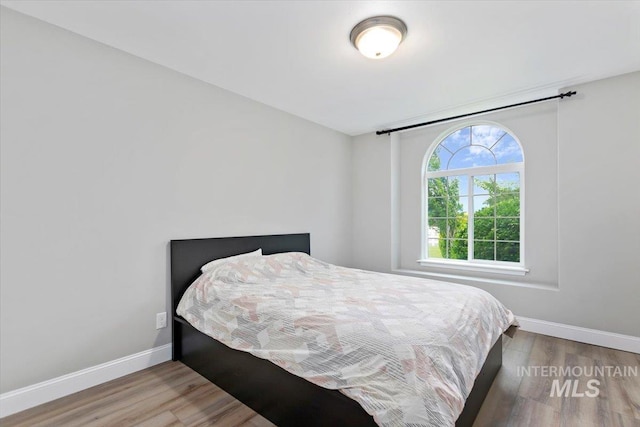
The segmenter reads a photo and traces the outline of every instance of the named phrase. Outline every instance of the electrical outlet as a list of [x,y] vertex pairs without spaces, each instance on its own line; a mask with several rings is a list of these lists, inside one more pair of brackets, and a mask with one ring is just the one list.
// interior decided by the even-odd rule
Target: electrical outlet
[[156,329],[166,328],[167,324],[167,314],[166,312],[156,313]]

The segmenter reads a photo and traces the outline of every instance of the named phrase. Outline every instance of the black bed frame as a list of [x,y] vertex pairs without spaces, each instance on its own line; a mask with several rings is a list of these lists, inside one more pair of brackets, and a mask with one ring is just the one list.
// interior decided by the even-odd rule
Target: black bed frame
[[[278,426],[376,426],[373,418],[365,412],[359,404],[338,391],[323,388],[287,372],[274,364],[245,352],[232,349],[195,329],[176,313],[176,308],[185,290],[200,274],[200,267],[211,260],[248,252],[261,248],[264,255],[285,252],[301,252],[310,253],[310,234],[274,235],[182,240],[172,240],[170,244],[171,256],[171,273],[173,360],[182,362]],[[463,411],[455,426],[471,426],[502,363],[502,339],[500,338],[493,346],[467,400]]]

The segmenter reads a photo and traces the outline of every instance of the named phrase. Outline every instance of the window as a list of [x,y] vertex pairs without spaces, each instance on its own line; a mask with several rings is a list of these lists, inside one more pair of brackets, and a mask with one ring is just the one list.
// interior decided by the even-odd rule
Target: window
[[524,160],[521,145],[512,134],[497,125],[482,124],[463,127],[449,134],[435,144],[435,148],[425,156],[423,189],[424,193],[423,214],[423,253],[421,262],[459,265],[522,269],[524,256],[523,239],[523,204]]

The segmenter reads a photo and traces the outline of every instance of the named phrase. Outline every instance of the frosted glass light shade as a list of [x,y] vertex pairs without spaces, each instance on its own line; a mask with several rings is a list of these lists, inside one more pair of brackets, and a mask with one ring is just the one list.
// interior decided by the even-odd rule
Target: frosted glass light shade
[[406,35],[407,29],[405,24],[397,18],[389,16],[380,16],[367,19],[361,22],[354,27],[350,36],[352,44],[366,57],[374,59],[379,59],[384,58],[390,55],[395,51]]

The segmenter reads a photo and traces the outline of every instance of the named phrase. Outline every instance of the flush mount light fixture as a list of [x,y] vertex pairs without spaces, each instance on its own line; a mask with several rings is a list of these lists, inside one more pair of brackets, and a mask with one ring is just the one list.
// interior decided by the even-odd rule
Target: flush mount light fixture
[[403,40],[407,32],[407,28],[404,22],[396,17],[388,16],[376,16],[364,20],[357,24],[352,30],[350,36],[351,43],[366,57],[376,59],[384,58],[392,54]]

